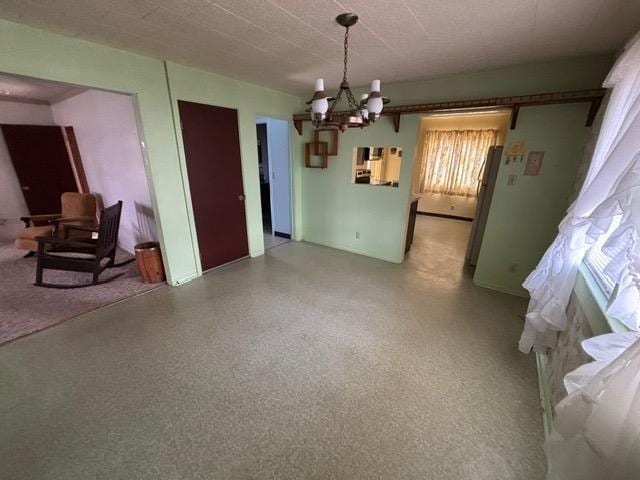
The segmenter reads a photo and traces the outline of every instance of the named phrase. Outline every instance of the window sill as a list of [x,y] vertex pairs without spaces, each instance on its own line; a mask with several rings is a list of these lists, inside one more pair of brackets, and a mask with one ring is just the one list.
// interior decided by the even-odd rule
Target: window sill
[[[627,332],[631,330],[621,322],[610,316],[606,312],[608,303],[608,299],[597,280],[591,272],[589,268],[585,263],[581,263],[578,272],[590,293],[591,301],[596,305],[606,322],[608,328],[611,332],[618,333]],[[591,324],[594,335],[608,332],[600,332],[603,330],[602,326]],[[582,298],[578,288],[574,288],[582,304],[589,303],[589,299]]]

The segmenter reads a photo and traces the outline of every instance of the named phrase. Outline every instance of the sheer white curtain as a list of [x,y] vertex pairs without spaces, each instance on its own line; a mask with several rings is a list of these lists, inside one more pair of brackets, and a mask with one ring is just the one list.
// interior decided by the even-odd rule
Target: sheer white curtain
[[[585,365],[577,370],[596,370],[595,375],[586,373],[588,381],[579,383],[556,407],[554,430],[545,445],[549,466],[547,480],[629,480],[640,478],[640,341],[632,337],[622,339],[609,339],[607,343],[623,344],[636,340],[620,354],[615,348],[596,353],[594,358],[599,360]],[[606,358],[609,351],[614,351],[613,358]]]
[[640,78],[640,38],[637,34],[629,43],[605,81],[605,86],[613,89],[604,117],[591,164],[581,191],[559,227],[559,234],[523,285],[530,293],[531,299],[519,347],[526,354],[533,348],[541,351],[554,346],[557,332],[566,329],[565,312],[574,283],[578,267],[588,249],[600,235],[608,231],[614,216],[621,215],[623,220],[603,247],[603,252],[611,254],[607,271],[618,285],[616,295],[608,311],[633,329],[640,328]]
[[419,183],[420,191],[424,193],[443,194],[457,196],[473,197],[477,196],[478,187],[487,153],[490,147],[496,144],[498,131],[493,128],[483,130],[428,130],[425,135],[423,154]]

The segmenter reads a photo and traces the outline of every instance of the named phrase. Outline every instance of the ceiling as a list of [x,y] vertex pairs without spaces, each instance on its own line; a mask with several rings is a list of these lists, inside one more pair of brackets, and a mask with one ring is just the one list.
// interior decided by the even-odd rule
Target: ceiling
[[315,77],[325,77],[328,87],[336,87],[341,79],[343,29],[333,21],[337,14],[351,10],[360,16],[360,22],[350,30],[350,81],[353,86],[364,86],[374,77],[386,82],[415,80],[552,59],[616,51],[640,28],[640,0],[240,0],[0,0],[0,17],[57,32],[201,68],[239,79],[302,95],[310,95]]
[[68,84],[35,79],[24,77],[4,74],[0,74],[0,101],[4,100],[17,102],[50,105],[71,97],[84,91],[87,89]]

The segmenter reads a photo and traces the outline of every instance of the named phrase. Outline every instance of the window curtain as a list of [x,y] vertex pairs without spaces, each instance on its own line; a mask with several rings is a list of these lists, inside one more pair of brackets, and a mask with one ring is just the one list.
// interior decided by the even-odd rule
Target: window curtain
[[521,351],[527,353],[532,349],[543,351],[554,346],[557,332],[565,329],[567,322],[565,312],[575,280],[578,268],[590,246],[596,242],[598,237],[609,230],[614,218],[620,214],[621,220],[601,249],[610,259],[605,271],[617,286],[607,312],[622,321],[630,328],[636,330],[640,328],[640,88],[640,37],[636,36],[630,41],[605,81],[604,86],[612,89],[590,166],[579,194],[560,225],[558,235],[536,268],[522,285],[529,291],[531,298],[519,347]]
[[596,361],[584,365],[564,378],[569,394],[556,407],[554,430],[544,444],[549,466],[547,480],[628,480],[637,478],[640,471],[640,341],[629,332],[625,334],[610,334],[587,340],[582,344],[599,342],[610,344],[604,349],[600,348],[589,352]]
[[489,147],[496,144],[498,131],[493,129],[486,130],[428,130],[425,136],[421,171],[420,176],[420,191],[424,193],[431,193],[470,197],[475,197]]

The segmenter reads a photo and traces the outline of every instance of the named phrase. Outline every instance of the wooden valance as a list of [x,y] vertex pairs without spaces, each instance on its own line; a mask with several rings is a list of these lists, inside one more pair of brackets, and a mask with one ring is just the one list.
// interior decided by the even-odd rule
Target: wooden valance
[[[400,126],[400,117],[405,114],[430,113],[441,111],[467,110],[495,108],[509,108],[512,112],[510,129],[516,129],[519,111],[521,107],[557,104],[590,102],[590,107],[586,121],[586,126],[591,126],[607,90],[601,88],[596,89],[562,92],[555,92],[538,94],[478,99],[394,106],[385,107],[381,115],[391,117],[395,132],[399,132]],[[293,123],[299,135],[303,133],[303,122],[310,121],[308,112],[293,115]]]

